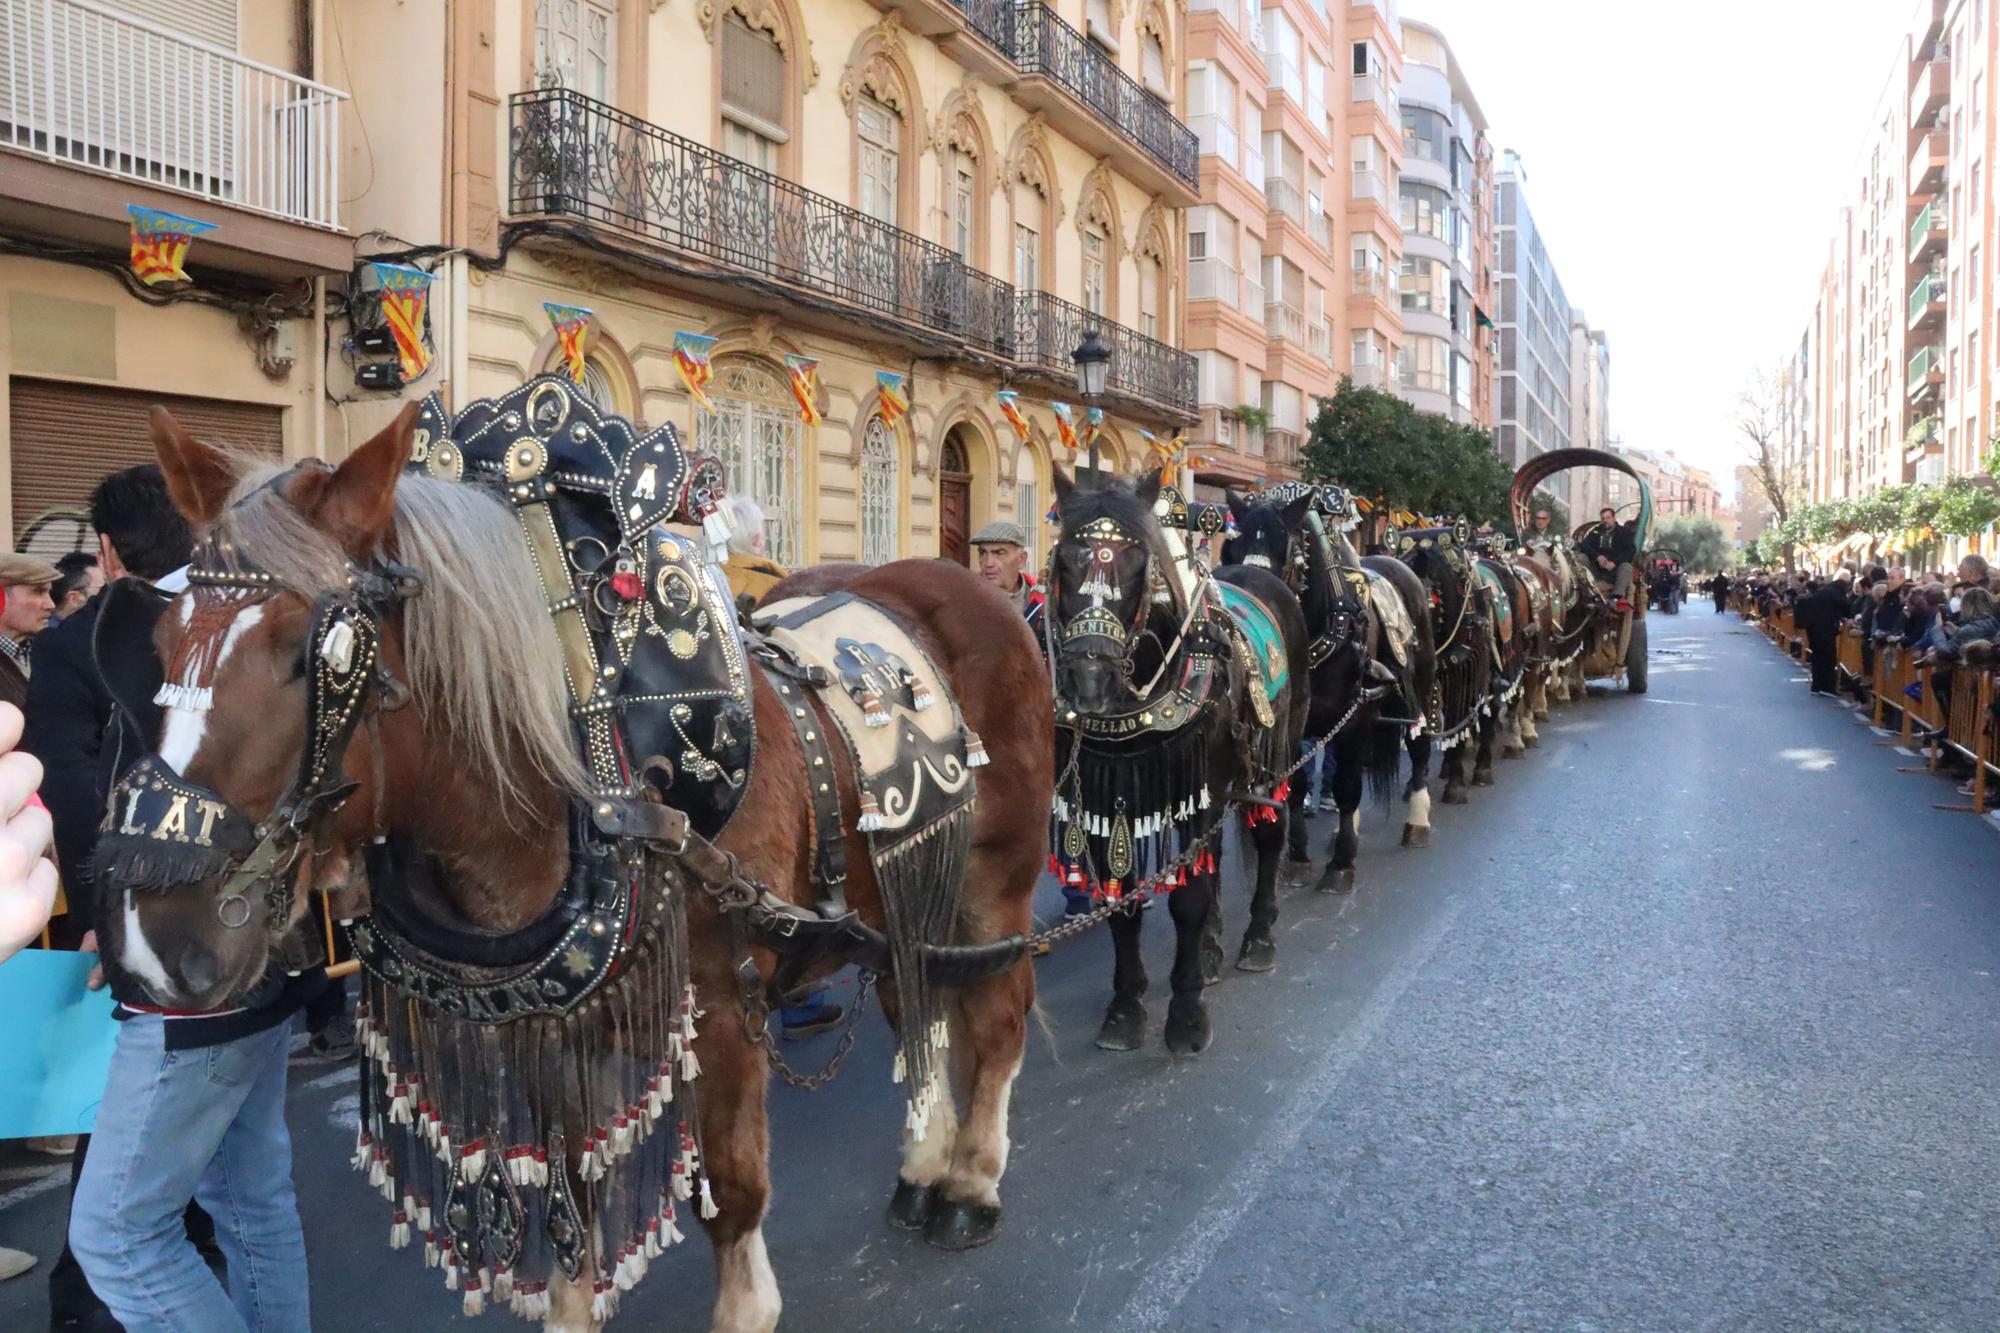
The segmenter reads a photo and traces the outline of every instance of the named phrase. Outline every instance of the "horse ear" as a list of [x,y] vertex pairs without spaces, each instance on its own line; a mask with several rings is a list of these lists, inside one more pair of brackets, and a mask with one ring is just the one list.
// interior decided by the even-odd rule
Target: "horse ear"
[[1297,497],[1285,505],[1282,511],[1283,521],[1288,531],[1297,530],[1301,525],[1313,498],[1309,493]]
[[205,526],[220,515],[236,480],[224,451],[195,439],[165,407],[153,406],[149,415],[150,432],[171,499],[183,516],[195,527]]
[[331,473],[307,474],[305,484],[317,484],[318,496],[295,496],[295,501],[353,556],[365,558],[375,553],[395,514],[395,488],[410,456],[411,439],[420,406],[411,402],[377,435],[359,447]]
[[1231,515],[1239,521],[1246,516],[1247,507],[1243,497],[1231,487],[1225,487],[1225,496]]
[[1059,464],[1051,464],[1052,482],[1056,497],[1056,506],[1059,513],[1067,504],[1076,491],[1076,484],[1069,473]]
[[1163,481],[1162,469],[1155,467],[1148,470],[1138,481],[1135,488],[1136,498],[1149,513],[1159,497]]

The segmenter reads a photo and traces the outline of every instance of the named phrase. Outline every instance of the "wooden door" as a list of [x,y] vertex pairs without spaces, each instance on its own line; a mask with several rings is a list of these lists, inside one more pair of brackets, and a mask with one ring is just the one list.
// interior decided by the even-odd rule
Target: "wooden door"
[[950,437],[945,443],[940,460],[939,477],[939,531],[941,556],[970,568],[970,502],[971,478],[962,442]]

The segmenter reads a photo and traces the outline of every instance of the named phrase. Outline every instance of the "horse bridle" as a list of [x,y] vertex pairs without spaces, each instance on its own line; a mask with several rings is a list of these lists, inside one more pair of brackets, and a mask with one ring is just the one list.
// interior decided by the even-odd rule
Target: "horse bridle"
[[366,706],[383,688],[401,688],[380,660],[381,625],[388,615],[421,590],[421,578],[409,568],[379,558],[364,566],[350,562],[345,583],[311,597],[263,572],[230,567],[210,543],[187,575],[191,593],[232,598],[236,615],[286,592],[308,600],[312,607],[306,653],[309,692],[306,741],[296,773],[268,816],[254,822],[212,790],[181,775],[156,751],[128,770],[113,789],[98,856],[112,882],[133,890],[172,891],[227,873],[216,907],[218,921],[232,930],[253,920],[252,895],[262,894],[270,933],[283,934],[294,907],[295,870],[302,851],[353,794],[358,784],[340,781],[347,750]]
[[[1128,688],[1137,697],[1146,698],[1179,651],[1201,609],[1206,586],[1197,587],[1172,643],[1162,643],[1162,666],[1145,686],[1136,685],[1134,654],[1141,638],[1160,637],[1145,627],[1153,606],[1165,587],[1156,553],[1142,536],[1135,535],[1108,515],[1089,521],[1054,546],[1045,572],[1048,591],[1044,618],[1051,644],[1051,667],[1058,657],[1078,656],[1112,658]],[[1085,544],[1093,554],[1089,573],[1076,592],[1091,599],[1091,604],[1057,626],[1063,588],[1058,554],[1064,543]],[[1120,590],[1109,580],[1120,555],[1128,549],[1138,549],[1146,556],[1146,584],[1129,624],[1106,605]],[[1116,652],[1092,652],[1078,646],[1092,639],[1107,641]]]

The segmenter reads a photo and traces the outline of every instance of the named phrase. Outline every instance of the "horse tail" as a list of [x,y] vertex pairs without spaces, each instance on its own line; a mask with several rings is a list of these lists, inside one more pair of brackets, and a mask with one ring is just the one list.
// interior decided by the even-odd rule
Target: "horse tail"
[[1401,769],[1406,722],[1394,719],[1382,720],[1373,721],[1365,742],[1364,769],[1368,795],[1379,809],[1387,810],[1397,789]]

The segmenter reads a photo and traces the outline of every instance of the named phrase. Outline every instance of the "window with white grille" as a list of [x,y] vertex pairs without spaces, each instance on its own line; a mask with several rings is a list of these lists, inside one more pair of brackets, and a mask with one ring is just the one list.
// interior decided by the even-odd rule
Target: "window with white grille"
[[1039,500],[1039,463],[1033,448],[1024,443],[1019,448],[1016,465],[1015,518],[1027,534],[1030,567],[1039,568],[1039,546],[1044,527],[1045,514]]
[[895,433],[878,414],[870,418],[865,428],[860,462],[859,486],[860,561],[872,565],[886,563],[897,559],[899,517],[897,492],[900,471]]
[[724,148],[731,155],[770,170],[775,165],[776,147],[789,139],[787,119],[787,59],[770,32],[753,29],[734,13],[726,16],[720,27],[722,84],[721,107],[724,123]]
[[890,109],[872,98],[863,96],[857,105],[860,163],[860,207],[864,213],[891,226],[897,223],[898,153],[899,117]]
[[1086,230],[1083,234],[1083,276],[1082,303],[1085,309],[1096,314],[1105,314],[1106,300],[1106,239],[1101,233]]
[[535,68],[540,84],[572,89],[600,101],[613,101],[615,94],[616,0],[537,0],[535,15]]
[[1040,290],[1039,276],[1040,236],[1034,228],[1018,222],[1015,227],[1014,250],[1014,284],[1019,291],[1031,292]]
[[737,359],[717,363],[710,393],[717,411],[712,415],[696,412],[696,448],[713,452],[723,460],[730,492],[753,499],[764,511],[769,558],[788,568],[802,559],[799,459],[803,452],[795,402],[781,373],[759,360]]

